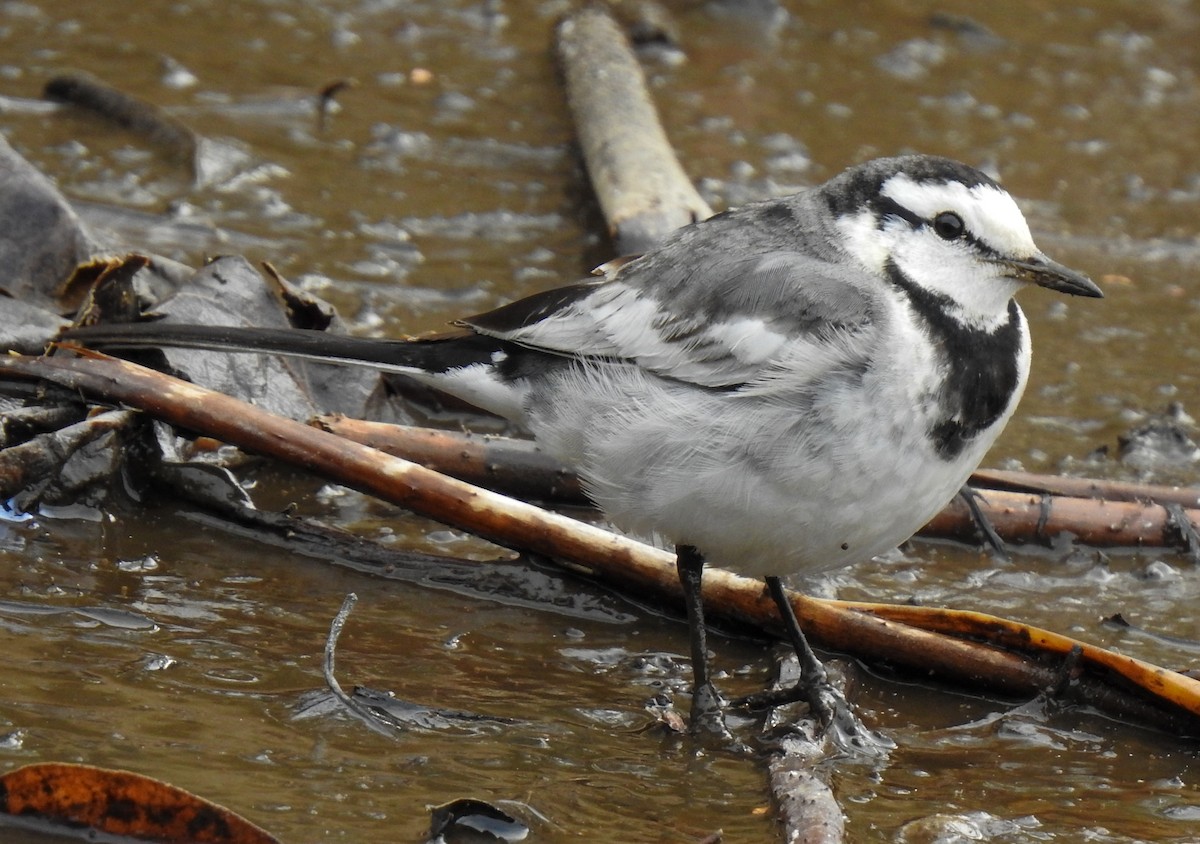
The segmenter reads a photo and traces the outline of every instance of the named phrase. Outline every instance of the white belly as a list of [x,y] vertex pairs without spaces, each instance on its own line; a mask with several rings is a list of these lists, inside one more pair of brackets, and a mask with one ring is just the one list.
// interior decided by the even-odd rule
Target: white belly
[[568,389],[545,389],[527,420],[539,442],[582,474],[595,501],[620,528],[698,547],[710,563],[751,576],[780,575],[838,567],[882,553],[905,541],[954,497],[1005,424],[1020,395],[1013,396],[1006,414],[949,462],[936,454],[927,434],[933,421],[928,385],[908,383],[895,373],[882,373],[880,384],[821,391],[821,400],[797,406],[780,401],[703,391],[646,376],[630,368],[614,378],[612,368],[600,374],[575,371]]

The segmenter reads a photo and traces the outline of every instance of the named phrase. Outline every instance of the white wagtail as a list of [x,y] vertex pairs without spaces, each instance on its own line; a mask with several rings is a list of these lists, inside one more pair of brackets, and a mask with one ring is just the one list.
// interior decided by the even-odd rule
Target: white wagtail
[[1014,293],[1030,284],[1071,295],[1102,297],[1095,283],[1040,253],[1014,200],[991,178],[954,160],[918,155],[876,160],[854,167],[815,189],[789,197],[750,204],[678,230],[664,244],[637,258],[607,264],[600,278],[550,290],[458,322],[458,332],[414,341],[361,340],[316,333],[139,325],[140,340],[122,327],[100,327],[74,335],[80,341],[124,345],[156,343],[290,353],[325,360],[348,360],[400,372],[521,424],[544,448],[580,473],[590,496],[618,527],[674,542],[690,627],[694,677],[692,728],[724,731],[720,697],[710,683],[700,589],[704,562],[766,579],[808,677],[803,692],[825,720],[855,731],[844,704],[831,692],[784,596],[779,575],[827,569],[866,559],[904,542],[958,492],[1011,417],[1025,386],[1030,364],[1030,338]]

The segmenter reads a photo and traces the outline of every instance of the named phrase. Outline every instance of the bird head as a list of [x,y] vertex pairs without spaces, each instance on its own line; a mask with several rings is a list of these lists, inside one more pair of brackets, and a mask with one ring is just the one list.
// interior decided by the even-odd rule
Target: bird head
[[955,161],[939,157],[915,155],[875,160],[853,167],[820,188],[846,253],[868,270],[900,286],[911,285],[939,299],[949,314],[963,323],[986,329],[1006,321],[1011,297],[1022,287],[1033,285],[1069,295],[1102,297],[1100,289],[1087,277],[1048,258],[1036,247],[1025,218],[1008,192],[986,174]]

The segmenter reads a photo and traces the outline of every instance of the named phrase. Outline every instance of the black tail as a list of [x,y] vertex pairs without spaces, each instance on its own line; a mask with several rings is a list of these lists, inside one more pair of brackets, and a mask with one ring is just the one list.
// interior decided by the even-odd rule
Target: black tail
[[384,371],[409,372],[416,370],[436,373],[475,363],[489,362],[495,352],[506,350],[511,344],[471,332],[465,332],[405,341],[349,337],[316,330],[170,324],[159,322],[143,322],[78,327],[64,330],[59,339],[98,349],[122,349],[158,347],[282,355],[324,362],[366,366]]

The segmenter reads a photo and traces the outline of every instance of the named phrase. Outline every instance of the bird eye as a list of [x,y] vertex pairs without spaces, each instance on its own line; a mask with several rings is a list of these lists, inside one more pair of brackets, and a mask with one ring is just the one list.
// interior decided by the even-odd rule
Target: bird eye
[[965,232],[965,224],[961,217],[953,212],[941,212],[933,219],[933,228],[937,235],[945,240],[954,240],[960,238]]

